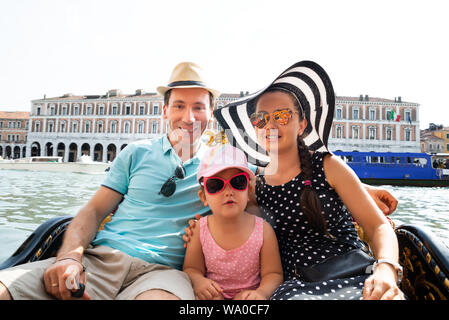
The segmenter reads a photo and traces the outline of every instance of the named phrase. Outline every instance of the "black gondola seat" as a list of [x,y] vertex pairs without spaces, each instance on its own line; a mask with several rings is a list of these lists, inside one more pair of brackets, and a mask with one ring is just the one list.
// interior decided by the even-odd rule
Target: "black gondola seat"
[[[399,261],[405,271],[400,287],[409,299],[414,300],[449,300],[449,248],[428,229],[414,225],[405,224],[394,229],[397,236],[399,245]],[[73,218],[72,216],[63,216],[50,219],[37,228],[25,241],[14,254],[0,265],[0,270],[6,268],[55,256],[62,242],[64,232]],[[102,229],[111,216],[108,216],[101,225],[100,229]]]

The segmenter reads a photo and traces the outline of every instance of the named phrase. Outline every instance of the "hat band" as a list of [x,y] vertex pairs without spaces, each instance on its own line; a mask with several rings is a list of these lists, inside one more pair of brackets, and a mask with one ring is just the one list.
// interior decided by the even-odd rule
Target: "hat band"
[[171,82],[169,85],[168,83],[168,87],[187,86],[191,86],[195,85],[197,86],[206,87],[205,83],[204,83],[200,81],[176,81],[175,82]]

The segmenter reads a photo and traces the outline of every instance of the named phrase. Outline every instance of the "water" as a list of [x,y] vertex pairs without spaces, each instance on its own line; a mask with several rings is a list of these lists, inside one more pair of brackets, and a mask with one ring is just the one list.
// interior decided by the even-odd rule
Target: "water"
[[[42,223],[52,217],[66,215],[75,215],[92,196],[105,178],[105,174],[93,175],[89,174],[0,170],[0,262],[9,257],[32,232]],[[409,223],[423,226],[429,229],[447,245],[449,241],[449,188],[427,188],[382,186],[392,193],[399,201],[399,205],[395,213],[391,216],[398,226],[403,223]]]

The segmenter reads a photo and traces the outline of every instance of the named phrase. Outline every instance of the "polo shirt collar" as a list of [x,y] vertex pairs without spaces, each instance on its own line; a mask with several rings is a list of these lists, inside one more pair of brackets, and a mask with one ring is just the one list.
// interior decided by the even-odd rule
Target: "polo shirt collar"
[[162,141],[162,147],[164,154],[168,151],[172,149],[172,146],[168,138],[168,135],[167,134],[163,136]]
[[[198,158],[201,159],[203,155],[207,148],[207,146],[201,141],[200,140],[200,145],[194,157],[186,161],[185,165],[186,164],[190,163],[194,158]],[[174,153],[174,151],[173,147],[171,144],[168,138],[168,134],[165,134],[162,138],[162,149],[164,154],[168,152],[169,150],[173,150]]]

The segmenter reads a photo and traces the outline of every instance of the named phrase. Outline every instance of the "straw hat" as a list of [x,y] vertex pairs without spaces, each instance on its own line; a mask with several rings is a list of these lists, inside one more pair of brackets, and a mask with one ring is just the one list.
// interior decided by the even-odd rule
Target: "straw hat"
[[203,88],[209,91],[213,95],[214,99],[218,98],[220,92],[214,89],[210,88],[204,78],[203,70],[196,64],[191,62],[180,62],[174,69],[168,82],[167,86],[161,86],[157,87],[157,90],[163,97],[167,91],[176,88]]
[[250,121],[250,115],[256,111],[255,100],[267,90],[273,88],[288,91],[295,95],[299,102],[307,120],[307,126],[303,134],[304,143],[312,151],[329,152],[327,145],[329,135],[332,124],[335,105],[335,96],[332,84],[329,77],[323,68],[314,62],[310,61],[300,61],[287,69],[266,87],[248,96],[242,98],[214,111],[214,116],[225,131],[229,141],[235,146],[245,152],[249,162],[259,166],[265,167],[270,161],[268,153],[257,140],[256,132]]

